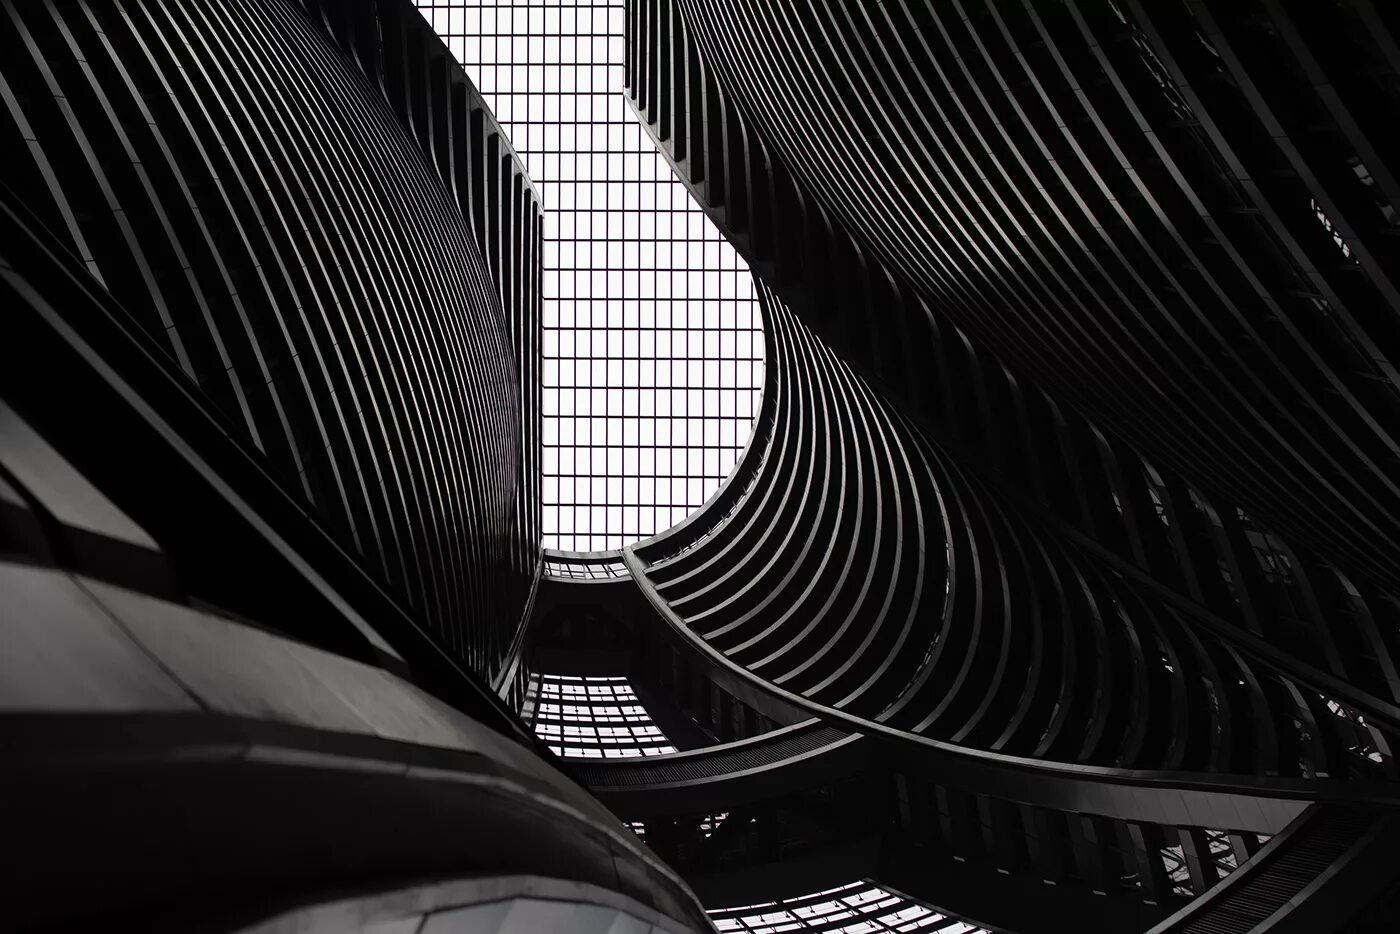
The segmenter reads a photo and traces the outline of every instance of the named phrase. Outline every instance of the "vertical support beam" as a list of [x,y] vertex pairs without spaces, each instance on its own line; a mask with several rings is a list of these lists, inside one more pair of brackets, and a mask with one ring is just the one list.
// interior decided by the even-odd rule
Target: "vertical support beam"
[[1179,828],[1177,832],[1190,876],[1193,893],[1199,896],[1219,881],[1219,873],[1216,865],[1210,857],[1209,839],[1205,831],[1199,828]]
[[1165,846],[1165,836],[1160,826],[1148,824],[1129,823],[1127,827],[1127,834],[1131,842],[1135,866],[1141,882],[1144,899],[1150,903],[1160,905],[1166,904],[1171,892],[1171,880],[1167,877],[1160,850]]
[[1079,873],[1087,879],[1093,891],[1104,896],[1117,887],[1121,866],[1116,843],[1116,833],[1112,822],[1100,817],[1081,815],[1069,818],[1070,839]]
[[1232,833],[1228,836],[1237,866],[1241,866],[1258,852],[1260,845],[1258,835],[1251,833]]

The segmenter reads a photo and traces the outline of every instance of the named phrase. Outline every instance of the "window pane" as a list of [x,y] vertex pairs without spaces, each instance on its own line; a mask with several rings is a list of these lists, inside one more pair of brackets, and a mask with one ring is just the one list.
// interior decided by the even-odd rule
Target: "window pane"
[[[568,398],[581,386],[603,389],[580,407],[549,404],[544,413],[545,464],[544,546],[571,551],[611,550],[663,531],[703,504],[731,471],[751,431],[763,382],[761,319],[747,265],[719,234],[650,142],[623,96],[622,0],[570,3],[419,0],[418,5],[479,88],[526,165],[544,206],[544,384],[550,400]],[[621,425],[623,416],[672,417],[635,430]],[[653,456],[636,456],[643,449],[663,448]]]

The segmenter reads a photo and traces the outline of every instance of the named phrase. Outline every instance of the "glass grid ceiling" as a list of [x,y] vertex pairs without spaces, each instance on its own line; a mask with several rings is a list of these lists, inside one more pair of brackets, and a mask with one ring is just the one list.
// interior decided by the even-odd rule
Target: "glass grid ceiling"
[[540,676],[538,702],[533,721],[535,731],[556,755],[568,758],[629,758],[677,752],[647,713],[628,682],[623,677],[579,677],[545,674]]
[[697,509],[729,474],[750,434],[763,384],[761,319],[748,267],[702,212],[646,135],[624,98],[623,0],[528,0],[495,3],[484,0],[415,0],[420,10],[472,78],[523,159],[544,203],[543,519],[544,547],[572,551],[612,550],[667,529]]
[[832,934],[865,934],[869,932],[895,932],[938,931],[944,934],[990,934],[986,930],[955,919],[903,896],[886,891],[866,879],[833,889],[778,901],[709,911],[710,918],[719,932],[752,932],[756,934],[775,934],[788,931],[825,932]]

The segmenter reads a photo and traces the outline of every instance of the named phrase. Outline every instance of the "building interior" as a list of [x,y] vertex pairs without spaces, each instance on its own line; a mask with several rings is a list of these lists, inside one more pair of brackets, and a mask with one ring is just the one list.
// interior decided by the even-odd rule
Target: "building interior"
[[1,930],[282,934],[943,932],[949,934],[1388,934],[1400,925],[1400,248],[1400,5],[1368,0],[2,0],[0,26],[0,797],[8,854]]

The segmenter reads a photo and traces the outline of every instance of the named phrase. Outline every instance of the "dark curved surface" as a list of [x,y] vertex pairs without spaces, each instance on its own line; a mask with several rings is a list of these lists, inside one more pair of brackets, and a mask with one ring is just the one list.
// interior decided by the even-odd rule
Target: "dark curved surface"
[[1400,846],[1395,815],[1370,811],[1315,807],[1217,887],[1150,930],[1147,934],[1249,934],[1254,931],[1293,934],[1346,925],[1373,899],[1395,881],[1396,847]]
[[380,932],[387,929],[410,931],[462,930],[490,934],[508,934],[568,929],[594,931],[635,930],[640,934],[668,934],[685,930],[646,905],[590,884],[533,876],[490,876],[448,880],[338,900],[291,912],[243,930],[241,934],[278,934],[286,930],[334,930],[343,934]]
[[271,0],[188,5],[154,1],[114,4],[17,3],[0,6],[0,138],[9,143],[0,206],[0,595],[0,726],[7,837],[21,860],[9,879],[7,927],[225,930],[332,897],[443,878],[508,874],[578,882],[617,893],[684,930],[709,926],[686,886],[593,798],[558,772],[503,698],[522,688],[521,633],[538,574],[536,416],[539,209],[518,164],[473,90],[406,2],[300,4]]
[[803,756],[847,738],[841,731],[810,721],[791,727],[782,728],[749,739],[693,751],[629,760],[590,762],[576,767],[574,773],[580,781],[594,791],[659,784],[672,785],[703,780],[727,774],[770,765],[773,761]]
[[[619,614],[639,585],[660,617],[641,611],[613,664],[625,666],[629,642],[661,641],[704,673],[713,706],[716,690],[753,709],[820,718],[676,754],[628,761],[571,763],[571,774],[645,832],[647,842],[720,905],[755,878],[776,892],[803,892],[806,879],[835,877],[848,865],[851,842],[876,828],[870,872],[884,872],[933,904],[947,905],[975,917],[1014,920],[1063,914],[1096,891],[1111,897],[1080,913],[1113,926],[1147,927],[1186,901],[1179,890],[1200,894],[1234,866],[1203,869],[1185,883],[1168,881],[1174,865],[1211,865],[1206,840],[1237,839],[1242,862],[1259,836],[1280,832],[1317,797],[1394,801],[1388,785],[1092,766],[997,754],[914,735],[786,691],[731,660],[698,636],[652,581],[652,569],[717,567],[710,580],[729,572],[726,594],[746,599],[743,560],[789,569],[794,559],[779,548],[741,549],[733,543],[748,528],[778,535],[816,525],[816,520],[759,514],[755,502],[779,502],[771,487],[788,481],[807,446],[848,433],[858,411],[872,424],[892,414],[876,396],[852,393],[821,430],[802,433],[808,399],[839,399],[841,392],[807,392],[803,383],[825,368],[829,386],[859,388],[858,380],[815,343],[793,339],[800,326],[769,294],[771,379],[753,450],[726,487],[734,500],[625,554],[635,578],[578,581],[561,572],[551,577],[549,601],[591,603]],[[848,534],[836,522],[816,536],[813,547],[841,554]],[[946,466],[947,458],[903,424],[901,440]],[[972,480],[943,480],[962,496],[988,497]],[[643,671],[674,666],[674,660],[647,651]],[[1002,521],[1057,543],[1046,529],[1016,521],[1014,514]],[[686,678],[669,684],[660,699],[685,697]],[[726,551],[738,555],[734,571],[712,557]],[[808,454],[808,462],[835,471],[834,459]],[[730,812],[717,829],[703,831],[720,811]],[[805,585],[814,573],[799,566],[793,576]],[[1079,562],[1085,557],[1066,549],[1059,560]],[[786,607],[796,602],[781,591],[774,599]],[[788,537],[800,546],[807,539],[797,531]],[[1018,911],[998,910],[1012,897]],[[654,630],[669,623],[670,639]],[[866,456],[852,443],[853,459]],[[812,808],[826,816],[814,824]]]
[[297,4],[288,0],[231,0],[211,5],[17,3],[3,10],[0,133],[10,154],[5,178],[28,209],[133,319],[153,347],[218,411],[226,430],[461,663],[490,678],[507,673],[537,569],[539,535],[535,448],[539,209],[527,178],[459,68],[408,3]]
[[[528,743],[533,739],[501,697],[481,682],[319,524],[310,520],[304,508],[228,431],[208,403],[148,342],[133,320],[4,189],[0,189],[0,220],[5,246],[0,262],[0,286],[8,302],[0,388],[7,425],[5,469],[10,487],[31,491],[14,497],[29,533],[9,542],[11,548],[118,585],[251,619],[331,652],[405,672],[434,694],[503,733]],[[90,503],[113,502],[125,519],[91,515]],[[55,482],[75,475],[89,478],[81,483]],[[28,424],[26,431],[9,432],[13,424]]]
[[[979,872],[1059,879],[1054,897],[1019,896],[1023,918],[1067,907],[1093,890],[1115,893],[1105,916],[1156,921],[1184,902],[1182,892],[1201,895],[1253,851],[1255,835],[1278,834],[1315,800],[1392,808],[1399,801],[1387,781],[1387,730],[1373,724],[1362,741],[1308,688],[1177,607],[1064,536],[1059,525],[1003,505],[993,480],[977,476],[908,423],[817,342],[767,290],[772,409],[736,504],[720,521],[663,535],[624,552],[633,575],[678,642],[705,659],[716,682],[735,683],[863,739],[867,776],[893,773],[900,807],[886,818],[871,804],[833,807],[831,824],[817,832],[803,812],[862,774],[829,775],[825,789],[800,802],[811,759],[772,759],[764,765],[769,801],[726,796],[742,773],[726,745],[624,766],[616,777],[605,765],[581,778],[654,829],[730,805],[762,826],[757,841],[672,845],[665,856],[717,892],[765,857],[790,884],[804,853],[819,845],[833,846],[882,819],[897,822],[879,846],[890,867],[921,866],[900,878],[930,902],[983,918],[1016,884],[976,884]],[[777,646],[800,641],[810,626],[813,651],[794,648],[792,658],[809,661],[848,618],[861,620],[861,642],[831,648],[832,662],[867,673],[910,663],[902,679],[872,680],[849,696],[794,689],[780,664],[761,670],[714,634],[773,631]],[[861,526],[861,504],[897,500],[881,484],[920,483],[926,495],[901,497],[904,529],[942,525],[949,544],[941,560],[918,557],[952,582],[921,600],[898,600],[900,559],[872,560],[862,537],[885,536],[884,546],[915,548],[916,534],[893,535],[892,504]],[[1222,730],[1257,738],[1267,722],[1275,737],[1295,735],[1293,717],[1319,703],[1312,723],[1338,730],[1332,743],[1256,745],[1247,756],[1223,746]],[[978,700],[960,707],[973,720],[992,711],[1000,731],[979,731],[964,721],[918,723],[900,715],[905,704],[955,711],[946,694],[966,689]],[[871,426],[883,426],[927,471],[889,480]],[[1188,682],[1213,679],[1222,702],[1210,720],[1184,714]],[[1207,839],[1223,840],[1240,841],[1231,866],[1210,863]],[[916,652],[878,628],[899,630],[901,619],[918,619]],[[1077,592],[1017,583],[1016,576],[1073,582]],[[1072,743],[1039,747],[1055,722]],[[791,613],[742,612],[767,600]],[[779,748],[777,734],[750,740],[755,749]],[[1200,868],[1184,883],[1169,875],[1187,864]],[[1231,691],[1226,679],[1254,679],[1249,691]],[[854,797],[890,794],[880,780]],[[691,783],[688,758],[711,775]],[[668,801],[672,774],[687,783]],[[943,521],[943,509],[960,509],[957,521]],[[1077,695],[1089,705],[1061,709]],[[1144,724],[1155,706],[1164,721]],[[809,588],[823,599],[802,605]],[[1386,753],[1360,763],[1373,747]]]
[[[227,929],[281,909],[337,894],[453,875],[514,873],[580,881],[625,894],[671,917],[677,930],[709,929],[685,885],[597,804],[557,773],[545,778],[536,766],[502,756],[506,743],[471,752],[199,715],[119,718],[49,715],[36,722],[5,715],[0,723],[10,755],[0,785],[26,812],[9,822],[11,843],[27,855],[12,878],[9,925],[18,930],[98,923],[152,930]],[[57,741],[86,747],[86,754],[45,757]],[[120,750],[109,750],[114,734],[124,740]]]
[[[55,443],[0,401],[0,639],[7,649],[0,657],[0,783],[8,842],[19,855],[7,881],[7,929],[227,930],[333,897],[446,877],[508,875],[564,880],[604,889],[666,918],[670,930],[706,930],[708,924],[688,888],[602,806],[513,733],[498,708],[478,703],[481,720],[451,706],[394,670],[299,640],[261,620],[240,619],[149,586],[178,567],[153,536],[104,491],[113,470],[79,471]],[[358,627],[329,601],[319,609],[324,622],[354,633]],[[296,574],[284,572],[280,581],[294,599]]]
[[[530,626],[528,666],[544,674],[623,676],[664,735],[681,752],[626,758],[570,758],[563,761],[571,777],[586,787],[617,814],[633,820],[756,804],[784,791],[816,787],[857,774],[871,766],[870,742],[807,717],[797,709],[772,702],[763,705],[768,717],[749,705],[761,696],[715,671],[706,659],[669,634],[669,628],[635,582],[621,552],[578,554],[549,551]],[[527,705],[526,716],[534,725],[534,708]]]
[[632,820],[714,812],[727,809],[758,806],[775,797],[808,788],[819,787],[863,772],[872,766],[871,743],[857,735],[850,735],[817,721],[774,730],[747,739],[659,756],[571,765],[570,775],[616,813]]
[[[872,866],[934,904],[1009,923],[1070,912],[1080,899],[1112,896],[1085,913],[1109,925],[1146,927],[1213,886],[1256,848],[1259,836],[1279,833],[1316,799],[1394,804],[1393,787],[1371,781],[1323,781],[1196,769],[1131,768],[1003,753],[925,736],[835,705],[819,703],[751,671],[710,642],[672,602],[673,596],[715,592],[736,602],[771,597],[802,624],[826,625],[822,600],[803,608],[795,595],[808,586],[831,597],[836,577],[849,563],[868,571],[851,579],[853,591],[871,576],[870,597],[838,595],[863,623],[878,619],[891,567],[882,561],[847,562],[845,554],[880,525],[821,520],[821,510],[857,502],[858,476],[874,486],[883,474],[862,425],[881,425],[934,466],[942,501],[996,503],[996,491],[920,434],[800,327],[770,292],[764,295],[770,326],[769,385],[753,448],[724,489],[733,500],[625,553],[635,580],[552,581],[560,600],[593,600],[616,611],[638,585],[661,619],[647,615],[635,624],[635,639],[667,641],[653,630],[669,623],[673,652],[692,661],[707,683],[756,710],[818,717],[818,723],[798,724],[673,755],[624,762],[576,763],[572,774],[619,813],[644,826],[647,842],[720,904],[754,877],[781,891],[802,892],[804,879],[840,872],[853,839],[881,826]],[[1056,528],[1006,509],[995,526],[959,522],[951,557],[977,556],[994,569],[1000,552],[984,543],[989,530],[1041,542],[1039,558],[1092,594],[1100,587],[1119,602],[1135,591],[1061,536]],[[984,628],[1029,625],[1022,608],[1045,598],[1013,584],[1010,608],[991,603]],[[1178,671],[1213,645],[1189,620],[1169,617],[1179,629],[1166,629],[1202,653],[1170,661]],[[1169,710],[1180,695],[1167,677],[1143,692]],[[696,816],[731,810],[729,819],[700,839]],[[792,579],[794,591],[746,575],[765,566]],[[832,578],[823,580],[817,561],[800,565],[797,556],[806,548],[826,555]],[[826,484],[841,495],[801,497],[802,489],[822,489],[821,471],[849,477]],[[930,600],[913,608],[916,619],[946,608],[941,586]],[[904,527],[933,525],[909,497]],[[1227,831],[1237,863],[1211,862]],[[952,656],[975,671],[992,669],[974,653]],[[823,744],[811,753],[785,755],[792,741]],[[964,592],[981,590],[981,574],[963,571]],[[1157,618],[1125,613],[1112,618],[1122,627]],[[1281,728],[1294,709],[1283,703],[1270,714]],[[1139,590],[1131,607],[1147,615],[1153,603]],[[754,613],[753,626],[770,625],[778,615]],[[950,623],[965,626],[978,615],[966,609]],[[1171,876],[1176,873],[1189,862],[1194,869],[1187,883]],[[880,667],[867,658],[853,662],[863,672]],[[1029,677],[1007,673],[1006,682],[1020,687]],[[1089,731],[1080,723],[1063,729],[1082,738]],[[1362,764],[1353,777],[1383,776]],[[1338,744],[1341,765],[1357,752]],[[672,696],[683,696],[684,681],[671,685]],[[813,824],[813,807],[829,816]],[[811,860],[831,852],[830,866]],[[1018,911],[1000,910],[1011,897]],[[1297,687],[1285,697],[1309,696]]]
[[[1238,505],[1290,540],[1390,589],[1400,586],[1400,494],[1391,467],[1397,454],[1396,198],[1393,112],[1397,102],[1396,12],[1373,2],[1120,3],[904,2],[873,7],[815,0],[781,6],[748,0],[731,10],[681,0],[635,9],[634,32],[648,38],[630,61],[632,93],[734,231],[785,277],[801,266],[814,293],[855,267],[862,273],[819,325],[851,358],[911,400],[930,395],[920,357],[956,327],[988,357],[1125,440],[1164,470],[1183,473],[1212,496]],[[830,274],[812,259],[835,257]],[[790,216],[805,233],[787,234]]]
[[[1281,743],[1310,691],[1250,657],[1148,591],[1133,586],[1039,525],[1000,507],[992,491],[914,429],[811,338],[771,294],[765,292],[776,373],[775,420],[757,483],[722,529],[684,549],[667,535],[627,552],[635,576],[678,633],[753,683],[847,729],[936,742],[925,748],[981,750],[1045,773],[1061,762],[1060,774],[1151,783],[1149,772],[1197,773],[1204,784],[1270,785],[1262,776],[1352,770],[1357,778],[1386,776],[1385,763],[1364,759],[1357,744],[1330,748],[1341,756],[1312,764],[1290,755],[1329,754],[1326,744],[1302,750]],[[1186,688],[1203,680],[1215,686],[1216,707],[1189,713],[1203,699]],[[1223,741],[1232,731],[1276,740],[1240,749]],[[1351,726],[1331,712],[1321,722],[1346,734]],[[892,469],[890,451],[917,469]],[[931,544],[946,537],[946,555]]]
[[[1155,911],[1211,890],[1222,868],[1245,864],[1259,843],[1236,831],[1278,833],[1310,803],[1393,809],[1400,710],[1400,499],[1395,482],[1397,395],[1393,110],[1400,93],[1395,13],[1365,0],[1150,4],[976,0],[709,5],[691,0],[627,3],[628,96],[661,149],[764,284],[774,400],[761,453],[731,507],[626,551],[635,579],[679,640],[707,661],[712,676],[871,740],[895,775],[899,853],[938,871],[950,862],[1123,895],[1125,879]],[[773,801],[774,816],[744,851],[795,860],[804,846],[834,841],[806,818],[832,801],[830,823],[858,833],[836,786],[802,800]],[[956,891],[928,883],[933,901],[957,909]]]
[[[1179,615],[1245,654],[1392,730],[1397,727],[1396,598],[1387,581],[1297,525],[1303,513],[1290,509],[1281,519],[1235,489],[1221,490],[1211,477],[1219,465],[1202,454],[1184,463],[1188,446],[1176,445],[1174,460],[1159,449],[1181,425],[1146,405],[1134,407],[1133,433],[1006,355],[971,324],[919,291],[911,274],[883,260],[860,234],[862,223],[902,229],[883,198],[848,224],[828,201],[817,170],[802,160],[830,157],[835,144],[785,154],[766,123],[785,120],[852,121],[839,109],[885,106],[878,95],[846,94],[835,108],[809,112],[800,87],[787,108],[745,101],[747,82],[773,65],[771,55],[750,74],[732,74],[727,56],[753,40],[745,32],[788,15],[808,25],[814,17],[870,15],[834,5],[804,4],[781,11],[758,9],[736,20],[736,41],[710,35],[713,14],[682,3],[630,6],[629,90],[643,120],[714,219],[800,319],[971,472],[992,481],[997,502],[1051,521],[1062,535]],[[904,133],[902,121],[872,126],[857,120],[835,132],[837,141],[869,132],[871,155],[845,165],[857,189],[888,164],[878,147]],[[1087,349],[1053,356],[1059,379],[1109,378],[1111,371]],[[1130,45],[1139,68],[1154,60],[1129,21],[1116,18],[1115,43]],[[1358,535],[1344,543],[1371,563],[1394,551],[1375,535]],[[1178,144],[1194,153],[1197,143],[1178,122],[1160,128],[1163,152]],[[1095,390],[1099,405],[1133,400],[1141,382],[1125,378],[1116,390]],[[1344,348],[1318,340],[1314,349],[1329,366],[1351,366]],[[1237,483],[1282,478],[1278,470],[1237,468],[1230,474]],[[1172,90],[1155,79],[1133,92],[1153,107]],[[957,239],[909,237],[907,249],[962,248]],[[923,97],[900,100],[911,120],[936,120]],[[902,42],[932,42],[922,12]],[[896,198],[936,197],[942,177],[928,187],[901,188]],[[833,33],[854,50],[866,39],[855,27]],[[831,64],[804,60],[794,38],[794,73]],[[1231,445],[1248,434],[1200,422]],[[1344,481],[1364,483],[1368,467],[1348,462]],[[1020,329],[1027,336],[1058,321],[1044,314]],[[1211,406],[1229,396],[1207,388],[1199,402]],[[1326,43],[1346,24],[1344,17],[1319,34]],[[1359,494],[1348,508],[1379,516]],[[1230,211],[1231,223],[1254,224],[1252,213]],[[975,31],[986,17],[980,13],[956,27]],[[1082,99],[1069,92],[1054,100],[1078,108]],[[1049,197],[1037,179],[1024,197]],[[1006,14],[1019,21],[1040,13],[1018,8]],[[1326,497],[1310,485],[1302,495],[1317,503]],[[879,12],[893,17],[917,6],[907,4]],[[1108,85],[1097,81],[1079,93],[1104,93]],[[1067,7],[1054,4],[1043,16],[1064,17]],[[767,37],[776,44],[790,39],[777,30]],[[776,235],[773,218],[783,218],[783,236]],[[1321,229],[1308,213],[1306,233]],[[980,275],[977,261],[958,269]],[[890,64],[874,57],[872,73]],[[1295,410],[1286,404],[1267,421]],[[957,156],[946,145],[937,158]],[[1113,324],[1128,327],[1126,311]],[[916,132],[908,145],[925,144]]]

